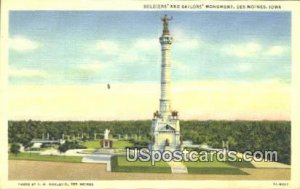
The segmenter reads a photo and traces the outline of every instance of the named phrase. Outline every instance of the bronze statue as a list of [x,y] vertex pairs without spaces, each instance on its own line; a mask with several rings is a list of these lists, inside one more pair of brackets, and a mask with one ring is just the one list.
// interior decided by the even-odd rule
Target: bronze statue
[[170,34],[168,27],[168,25],[169,21],[173,19],[173,17],[170,18],[169,19],[167,15],[164,15],[164,17],[160,19],[163,21],[163,34]]
[[157,111],[155,112],[154,112],[153,116],[154,120],[155,118],[159,118],[160,117],[160,113]]
[[177,118],[178,116],[178,111],[172,111],[171,114],[173,118]]

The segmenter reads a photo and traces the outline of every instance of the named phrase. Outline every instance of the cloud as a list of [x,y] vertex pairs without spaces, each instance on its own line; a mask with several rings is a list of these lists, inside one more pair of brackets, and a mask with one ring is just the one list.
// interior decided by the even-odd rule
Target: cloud
[[191,40],[179,41],[178,46],[178,47],[183,49],[186,50],[191,50],[196,49],[200,47],[200,43],[199,40],[195,39]]
[[282,56],[286,51],[287,53],[288,48],[285,46],[276,45],[272,46],[265,45],[257,42],[247,42],[249,43],[232,44],[228,44],[223,46],[222,51],[227,54],[230,55],[238,57],[250,57],[269,56]]
[[[104,55],[113,55],[115,60],[119,63],[136,63],[138,64],[148,62],[143,60],[147,57],[157,54],[158,59],[160,56],[160,44],[158,38],[138,38],[131,41],[116,41],[112,39],[100,40],[96,41],[93,45],[93,49],[98,51]],[[202,44],[201,40],[196,35],[190,36],[186,36],[178,32],[175,37],[176,39],[174,43],[174,48],[179,48],[185,51],[199,48]]]
[[192,66],[191,68],[191,66],[180,61],[178,61],[174,60],[173,62],[172,60],[172,64],[175,65],[171,67],[175,68],[173,69],[180,70],[180,72],[186,73],[186,72],[190,73],[194,71],[193,68]]
[[34,69],[29,69],[23,68],[19,69],[15,68],[9,68],[9,76],[14,77],[24,77],[28,78],[31,77],[35,77],[44,78],[49,76],[48,72],[42,70]]
[[253,67],[251,63],[242,63],[237,66],[237,71],[241,72],[245,72],[250,71]]
[[77,67],[78,70],[88,72],[98,72],[103,70],[107,65],[104,64],[97,60],[95,61],[94,61],[90,63],[79,64]]
[[159,39],[143,38],[139,38],[131,42],[127,47],[121,48],[124,50],[119,53],[119,62],[124,63],[134,63],[139,64],[147,62],[147,61],[144,60],[151,54],[159,53],[160,49]]
[[269,48],[266,53],[267,55],[278,56],[282,55],[286,50],[286,48],[282,46],[273,46]]
[[138,55],[141,55],[136,52],[138,51],[130,50],[132,51],[127,51],[123,53],[120,54],[119,57],[118,61],[124,63],[124,62],[127,63],[134,63],[138,62],[142,59],[141,56]]
[[119,52],[120,48],[119,44],[117,42],[110,40],[99,40],[96,42],[95,49],[100,51],[106,54],[115,54]]
[[[99,55],[109,55],[113,56],[114,63],[117,64],[122,63],[120,64],[127,63],[138,63],[136,64],[144,63],[144,58],[148,56],[154,52],[159,52],[160,47],[158,39],[144,38],[139,38],[132,41],[119,41],[117,42],[112,39],[103,40],[99,40],[95,42],[97,43],[92,45],[93,46],[92,50],[97,50]],[[107,56],[102,58],[107,59]],[[86,69],[88,68],[83,68]]]
[[15,36],[9,39],[9,48],[18,52],[29,52],[37,49],[42,46],[41,45],[39,42],[35,41],[34,41],[23,36]]
[[122,63],[129,63],[136,62],[140,61],[140,57],[144,55],[142,54],[146,52],[152,52],[156,50],[154,49],[159,49],[159,44],[158,40],[156,40],[145,38],[140,38],[130,42],[117,42],[113,40],[109,39],[105,40],[98,40],[94,46],[94,50],[95,50],[99,51],[105,55],[113,55],[115,60]]
[[261,44],[254,42],[248,42],[250,43],[242,44],[236,44],[226,45],[224,48],[225,52],[228,54],[233,55],[239,57],[247,57],[254,56],[261,52],[262,48]]
[[157,39],[153,39],[139,38],[141,39],[137,39],[133,44],[132,48],[133,48],[137,50],[153,50],[158,49],[160,48],[159,41]]
[[190,33],[182,29],[178,28],[179,29],[176,29],[173,35],[174,37],[174,46],[175,48],[179,48],[182,50],[190,50],[197,49],[203,46],[204,42],[202,41],[198,35],[188,34]]

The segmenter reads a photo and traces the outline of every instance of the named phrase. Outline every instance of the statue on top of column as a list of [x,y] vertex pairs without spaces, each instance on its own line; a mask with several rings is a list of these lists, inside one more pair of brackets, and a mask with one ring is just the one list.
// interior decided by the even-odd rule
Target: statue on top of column
[[168,26],[169,21],[173,19],[173,17],[170,18],[169,19],[167,15],[164,15],[164,17],[160,19],[163,21],[163,34],[170,34]]

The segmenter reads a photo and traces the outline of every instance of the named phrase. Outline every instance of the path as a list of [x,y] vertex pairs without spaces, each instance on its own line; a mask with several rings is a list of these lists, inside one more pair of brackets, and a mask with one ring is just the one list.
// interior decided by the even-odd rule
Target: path
[[250,175],[228,175],[188,174],[152,173],[130,173],[108,172],[104,169],[107,167],[103,164],[79,163],[52,162],[38,161],[12,160],[9,160],[9,179],[18,180],[134,180],[132,179],[143,180],[147,179],[150,180],[197,180],[290,180],[291,169],[274,169],[270,168],[264,169],[265,168],[257,169],[253,168],[241,169],[243,171],[248,173]]
[[[251,160],[251,164],[256,168],[272,168],[277,169],[275,168],[288,169],[292,167],[289,165],[277,162],[265,161],[259,161]],[[242,158],[243,156],[243,154],[241,153],[237,153],[237,157]]]
[[172,173],[180,173],[187,174],[188,172],[187,167],[181,162],[169,161],[171,162],[167,162],[168,164],[171,168]]

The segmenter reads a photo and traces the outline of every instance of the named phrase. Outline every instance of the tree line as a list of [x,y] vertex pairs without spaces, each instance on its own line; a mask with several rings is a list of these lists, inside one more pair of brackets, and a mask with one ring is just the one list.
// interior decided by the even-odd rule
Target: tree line
[[[291,122],[287,121],[195,121],[183,121],[180,122],[181,128],[181,132],[183,140],[190,140],[197,144],[205,143],[214,148],[222,148],[222,141],[228,141],[230,150],[235,150],[241,152],[248,150],[276,150],[278,154],[278,158],[280,162],[286,163],[290,164],[291,148]],[[142,136],[144,141],[150,140],[150,136],[151,120],[125,121],[37,121],[29,120],[27,121],[9,121],[8,126],[8,135],[9,143],[21,143],[25,146],[30,146],[29,144],[32,139],[38,139],[42,138],[42,135],[48,133],[51,139],[61,139],[63,134],[73,136],[84,135],[85,138],[92,140],[95,133],[103,133],[105,129],[109,129],[114,137],[119,134],[123,135],[134,136],[132,135]]]

